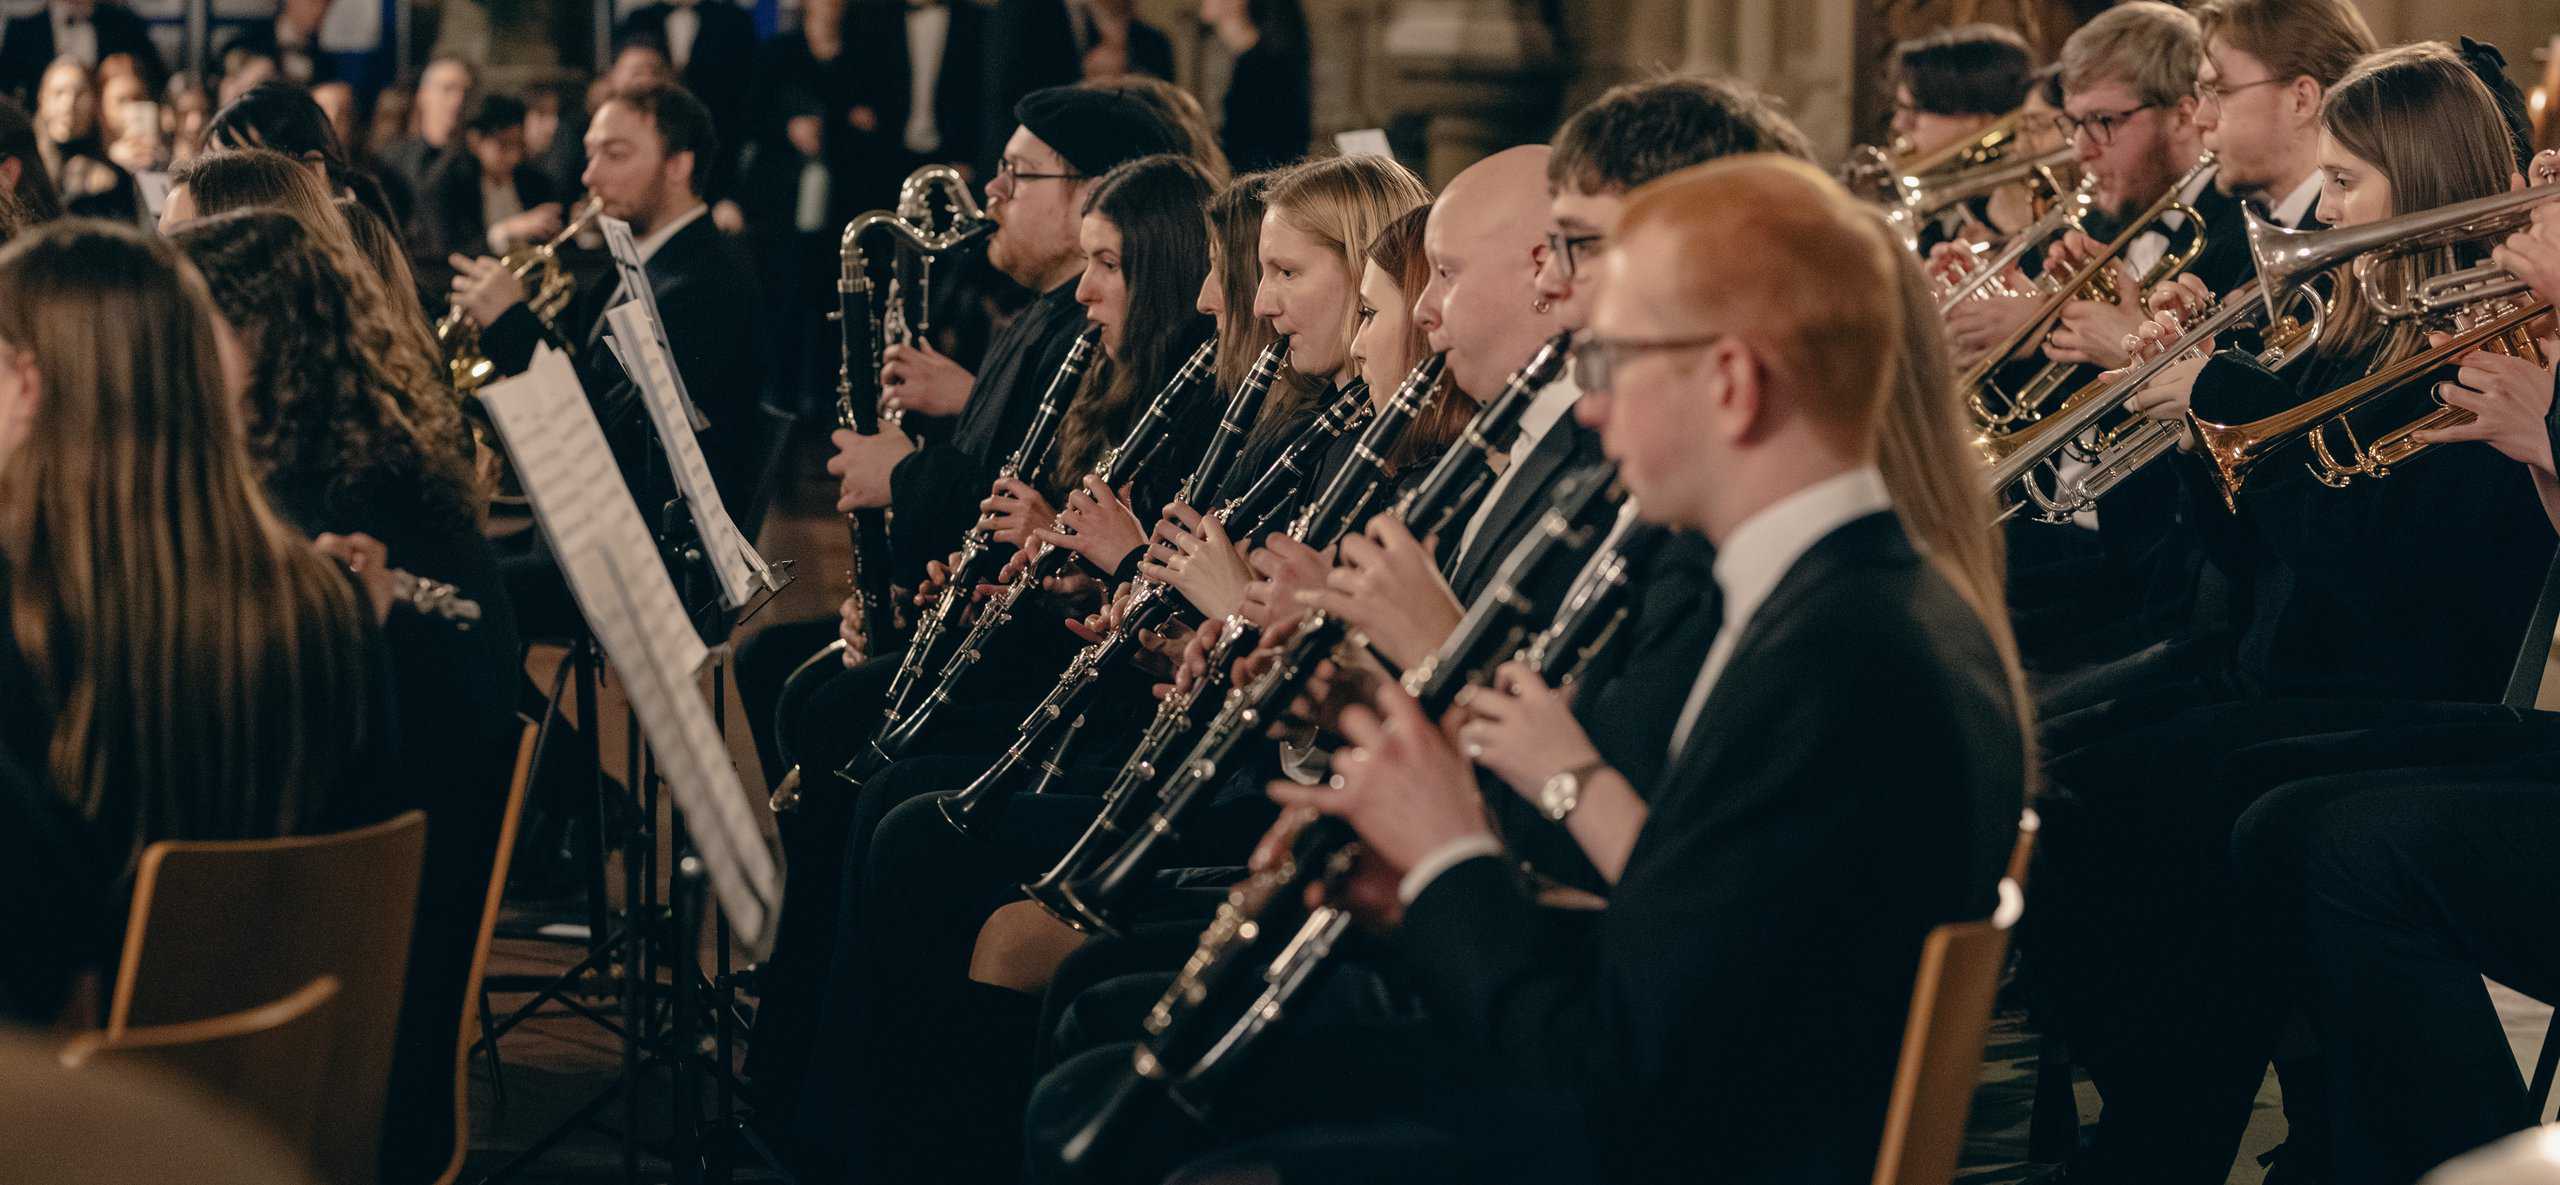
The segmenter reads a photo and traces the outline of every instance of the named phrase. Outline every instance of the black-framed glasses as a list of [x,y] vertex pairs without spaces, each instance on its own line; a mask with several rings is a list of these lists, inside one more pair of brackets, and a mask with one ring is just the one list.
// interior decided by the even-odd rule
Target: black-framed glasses
[[2194,85],[2194,92],[2200,103],[2221,104],[2232,95],[2259,87],[2279,84],[2289,80],[2271,77],[2252,82],[2231,86],[2200,80]]
[[2142,112],[2162,105],[2158,103],[2145,103],[2118,112],[2094,114],[2076,117],[2066,113],[2055,117],[2055,125],[2067,139],[2075,139],[2084,131],[2101,147],[2110,145],[2120,129]]
[[1600,234],[1575,234],[1551,229],[1545,236],[1545,244],[1549,256],[1557,261],[1563,279],[1572,280],[1586,256],[1597,251],[1606,241],[1607,236]]
[[1638,358],[1662,352],[1703,348],[1724,340],[1729,334],[1717,333],[1677,338],[1647,339],[1608,338],[1586,333],[1577,336],[1570,348],[1569,356],[1576,385],[1586,392],[1610,390],[1616,370]]
[[1017,185],[1023,182],[1050,180],[1076,181],[1085,179],[1085,175],[1073,172],[1024,172],[1010,159],[1000,160],[996,173],[998,178],[1009,181]]

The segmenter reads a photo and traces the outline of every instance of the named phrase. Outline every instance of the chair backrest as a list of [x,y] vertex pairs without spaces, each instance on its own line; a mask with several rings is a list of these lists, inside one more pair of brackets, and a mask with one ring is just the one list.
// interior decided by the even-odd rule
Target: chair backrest
[[453,1146],[448,1161],[436,1179],[436,1185],[449,1185],[458,1179],[469,1147],[468,1076],[470,1052],[475,1042],[479,996],[509,873],[530,777],[538,729],[529,723],[523,730],[502,815],[492,867],[470,967],[463,988],[455,1054]]
[[1999,884],[1999,903],[1990,919],[1943,924],[1933,929],[1924,942],[1908,1020],[1873,1179],[1874,1185],[1946,1185],[1953,1180],[2007,952],[2011,927],[2023,911],[2025,875],[2039,823],[2033,810],[2024,811],[2008,872]]
[[99,1064],[135,1067],[183,1078],[262,1122],[290,1146],[309,1157],[315,1148],[319,1127],[322,1075],[329,1053],[331,1003],[341,990],[337,978],[323,975],[291,995],[265,1005],[203,1020],[79,1035],[63,1047],[58,1058],[66,1068],[83,1069]]
[[375,1181],[382,1112],[405,977],[426,832],[424,813],[412,810],[382,824],[331,835],[248,841],[162,841],[144,849],[106,1031],[111,1039],[130,1027],[181,1023],[244,1010],[281,997],[322,975],[337,977],[341,989],[327,1026],[332,1036],[323,1073],[316,1166],[322,1178],[350,1184]]

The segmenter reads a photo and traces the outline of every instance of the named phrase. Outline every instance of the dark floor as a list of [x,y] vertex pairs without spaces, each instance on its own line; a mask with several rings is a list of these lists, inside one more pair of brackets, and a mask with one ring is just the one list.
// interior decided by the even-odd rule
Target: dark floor
[[[621,1082],[623,1046],[613,1034],[555,1004],[501,1039],[503,1098],[493,1087],[488,1060],[474,1060],[471,1085],[473,1150],[462,1180],[475,1183],[500,1170]],[[820,442],[813,433],[793,457],[791,471],[803,476],[780,492],[758,544],[768,560],[796,560],[797,581],[742,630],[742,634],[776,622],[828,615],[844,593],[847,542],[832,506],[832,483],[820,472]],[[628,1099],[617,1094],[508,1178],[525,1183],[601,1182],[623,1179],[622,1130],[640,1132],[639,1180],[668,1181],[673,1096],[664,1071],[642,1073],[635,1130]],[[2003,1015],[1995,1024],[1959,1179],[1967,1185],[2006,1185],[2028,1179],[2027,1136],[2035,1085],[2037,1043],[2016,1015]],[[544,976],[562,973],[588,954],[582,937],[562,942],[510,937],[497,942],[490,967],[492,976]],[[2283,1123],[2270,1077],[2229,1182],[2253,1185],[2263,1176],[2256,1157],[2282,1140]],[[2520,1060],[2529,1065],[2550,1017],[2550,1010],[2492,985]],[[620,777],[623,743],[621,703],[607,680],[600,737],[608,771]],[[734,697],[726,710],[732,749],[751,791],[761,787],[756,760]],[[756,1147],[735,1147],[733,1181],[784,1180]],[[494,1013],[502,1016],[532,998],[527,990],[493,992]],[[546,920],[510,906],[508,928],[521,931]],[[2096,1099],[2084,1082],[2077,1090],[2081,1118],[2094,1120]],[[535,676],[546,679],[558,655],[536,653]],[[717,951],[706,931],[700,948],[706,965]],[[578,1001],[613,1010],[617,1002],[600,997]],[[702,1113],[709,1114],[714,1096],[706,1084]]]

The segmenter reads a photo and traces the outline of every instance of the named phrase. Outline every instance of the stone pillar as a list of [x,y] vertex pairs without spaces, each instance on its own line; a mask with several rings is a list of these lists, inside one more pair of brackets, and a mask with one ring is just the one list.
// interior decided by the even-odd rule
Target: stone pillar
[[1382,52],[1388,71],[1388,106],[1397,112],[1422,115],[1426,121],[1426,178],[1437,188],[1467,166],[1501,148],[1546,139],[1554,126],[1561,75],[1552,30],[1528,4],[1513,0],[1407,0],[1395,8],[1383,35]]
[[1837,159],[1849,146],[1856,59],[1856,40],[1862,0],[1686,0],[1685,69],[1729,75],[1777,96],[1823,158]]

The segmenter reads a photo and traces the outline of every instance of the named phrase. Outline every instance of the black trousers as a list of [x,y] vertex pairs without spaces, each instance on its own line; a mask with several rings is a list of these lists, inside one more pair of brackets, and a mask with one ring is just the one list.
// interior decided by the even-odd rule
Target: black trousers
[[2291,776],[2368,766],[2386,754],[2448,760],[2502,737],[2515,744],[2518,713],[2495,705],[2293,700],[2220,704],[2189,710],[2054,759],[2050,791],[2039,807],[2045,824],[2020,941],[2043,1020],[2063,1035],[2102,1093],[2106,1109],[2089,1163],[2103,1178],[2172,1185],[2225,1179],[2277,1036],[2301,1002],[2275,952],[2285,928],[2280,914],[2247,910],[2227,855],[2234,823],[2268,787]]
[[[2235,860],[2267,910],[2298,919],[2300,968],[2326,1062],[2338,1185],[2406,1185],[2445,1159],[2535,1124],[2514,1057],[2481,979],[2483,974],[2546,1002],[2560,1001],[2560,941],[2551,924],[2560,891],[2560,751],[2531,757],[2448,768],[2379,769],[2302,779],[2270,792],[2241,818],[2233,840]],[[2531,744],[2548,742],[2547,720],[2527,726]]]

